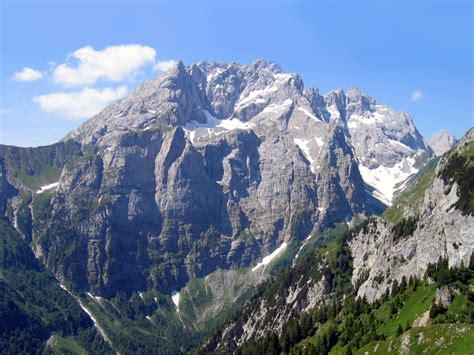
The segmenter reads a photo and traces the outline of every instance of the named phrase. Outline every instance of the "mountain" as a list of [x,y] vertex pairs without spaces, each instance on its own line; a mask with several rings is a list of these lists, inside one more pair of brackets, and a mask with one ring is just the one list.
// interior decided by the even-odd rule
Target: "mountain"
[[473,320],[474,304],[472,290],[474,279],[474,146],[474,129],[471,129],[461,141],[431,169],[425,172],[415,185],[398,198],[382,216],[368,219],[349,230],[343,227],[333,231],[330,239],[312,236],[323,245],[309,250],[290,269],[265,282],[237,313],[206,342],[201,352],[210,353],[215,351],[243,353],[254,352],[258,349],[291,352],[327,353],[332,349],[337,353],[345,353],[349,348],[356,353],[377,353],[378,348],[383,354],[394,350],[401,353],[418,352],[425,348],[434,353],[447,346],[453,352],[465,353],[474,333]]
[[455,145],[457,141],[456,137],[451,134],[445,130],[440,130],[434,134],[428,141],[429,145],[437,156],[441,156],[442,155],[449,150]]
[[[37,258],[71,294],[91,312],[115,350],[152,352],[157,345],[169,352],[186,352],[230,314],[229,304],[241,305],[261,282],[292,264],[294,256],[316,243],[308,237],[368,216],[382,213],[423,168],[433,154],[408,114],[396,112],[355,88],[332,91],[322,96],[316,88],[305,88],[300,75],[285,73],[276,63],[260,60],[248,65],[229,63],[202,62],[187,66],[180,62],[160,76],[140,86],[128,96],[111,105],[53,145],[34,148],[0,146],[0,211],[31,248]],[[268,263],[278,256],[279,262],[272,266]]]
[[[49,148],[27,150],[2,147],[8,181],[13,188],[31,195],[49,196],[41,228],[37,230],[33,211],[30,235],[38,258],[53,271],[59,280],[72,282],[95,293],[113,296],[118,290],[130,291],[152,288],[168,293],[183,286],[193,277],[205,276],[217,268],[225,269],[253,264],[287,240],[308,235],[312,231],[362,213],[370,214],[382,211],[384,207],[374,196],[389,204],[395,187],[416,171],[431,153],[408,115],[395,112],[354,88],[346,93],[340,89],[321,97],[316,89],[305,89],[299,75],[284,73],[276,63],[259,61],[247,66],[205,62],[186,67],[181,62],[163,75],[144,84],[124,99],[120,100],[89,120],[59,143]],[[41,154],[50,154],[44,165],[32,166],[27,154],[33,159],[45,159]],[[23,202],[18,194],[9,201],[13,208]],[[72,250],[65,257],[62,245],[66,242]],[[255,239],[241,238],[247,230]],[[119,261],[115,258],[116,250],[122,250]],[[43,185],[51,188],[38,194]],[[42,169],[52,175],[42,177]],[[210,240],[208,245],[202,245],[202,239]],[[16,161],[17,156],[25,157],[25,161]],[[10,217],[15,221],[16,211]]]

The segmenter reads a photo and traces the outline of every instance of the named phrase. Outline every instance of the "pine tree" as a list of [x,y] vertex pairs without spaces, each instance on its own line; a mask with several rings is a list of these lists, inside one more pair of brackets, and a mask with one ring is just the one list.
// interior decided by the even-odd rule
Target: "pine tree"
[[392,298],[396,296],[399,292],[399,285],[397,280],[395,278],[392,283],[391,292],[390,294]]
[[403,276],[400,284],[399,289],[400,292],[404,292],[407,288],[407,283],[406,278],[407,277]]

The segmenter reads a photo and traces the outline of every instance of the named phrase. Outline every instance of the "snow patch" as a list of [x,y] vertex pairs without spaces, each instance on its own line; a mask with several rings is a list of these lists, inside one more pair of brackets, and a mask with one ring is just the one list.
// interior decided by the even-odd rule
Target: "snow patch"
[[238,101],[235,105],[235,110],[240,110],[245,107],[253,103],[257,103],[261,104],[266,102],[268,97],[273,93],[279,90],[280,86],[284,83],[291,79],[291,74],[281,73],[273,74],[273,76],[275,81],[271,84],[265,88],[251,91],[245,95],[242,93]]
[[90,292],[87,292],[87,295],[95,300],[95,301],[100,302],[102,298],[103,297],[97,296],[92,295]]
[[355,129],[359,126],[357,122],[355,121],[349,121],[348,124],[348,128],[351,129]]
[[[67,292],[77,301],[81,308],[89,317],[93,322],[94,325],[97,329],[99,333],[105,341],[111,345],[112,345],[111,341],[110,340],[107,336],[104,330],[98,323],[96,319],[93,315],[91,311],[85,307],[81,300],[71,293],[64,285],[60,283],[60,287]],[[88,291],[87,294],[91,297],[95,299],[97,299],[97,298],[93,296]],[[102,297],[98,297],[99,301]]]
[[[313,139],[306,140],[302,139],[294,138],[295,143],[301,150],[310,163],[310,168],[314,175],[315,171],[313,163],[314,165],[314,159],[311,157],[309,148],[309,144]],[[322,140],[319,138],[314,138],[319,147],[320,146],[322,145]]]
[[98,324],[97,320],[93,315],[91,311],[79,300],[78,301],[78,302],[80,306],[83,310],[89,317],[92,321],[95,327],[96,327],[103,339],[111,345],[112,345],[111,341],[110,340],[107,336],[103,328]]
[[207,79],[207,82],[211,82],[212,81],[222,73],[225,71],[221,68],[217,68],[217,69],[208,75],[206,79]]
[[339,111],[335,105],[331,105],[333,106],[328,107],[328,112],[330,113],[331,119],[335,119],[336,120],[341,118]]
[[79,302],[80,306],[84,311],[86,313],[87,313],[91,320],[93,321],[95,327],[96,326],[97,328],[97,321],[95,317],[93,316],[92,312],[83,305],[82,302]]
[[279,104],[273,104],[269,105],[266,107],[264,109],[261,113],[270,113],[277,112],[283,109],[285,109],[293,103],[293,100],[291,99],[286,99],[286,100]]
[[401,142],[395,140],[389,139],[388,140],[391,144],[399,147],[405,150],[413,151],[413,149]]
[[412,175],[419,171],[414,166],[415,160],[412,158],[406,158],[392,167],[388,167],[380,166],[375,169],[370,169],[362,165],[359,166],[360,173],[365,183],[374,188],[374,196],[378,198],[388,205],[391,205],[394,193],[397,185],[405,181]]
[[385,116],[384,116],[378,112],[373,112],[375,113],[369,113],[362,116],[354,114],[351,115],[350,118],[348,125],[349,128],[354,128],[361,124],[364,125],[375,125],[379,123],[384,121]]
[[178,291],[174,290],[171,294],[172,300],[176,307],[177,307],[177,311],[179,312],[179,307],[180,293]]
[[41,186],[41,188],[35,192],[38,194],[39,194],[50,189],[57,187],[59,184],[59,182],[57,182],[47,185]]
[[316,121],[322,121],[315,116],[315,115],[303,107],[299,106],[298,109],[299,111],[303,112],[306,116],[311,118]]
[[297,259],[301,251],[311,238],[312,236],[312,234],[310,234],[305,240],[303,244],[301,246],[297,252],[295,256],[295,259]]
[[237,103],[236,102],[235,109],[237,110],[241,109],[258,100],[262,100],[265,102],[264,96],[269,96],[269,95],[277,91],[278,87],[274,85],[275,86],[270,86],[263,89],[251,91],[247,95],[247,96],[242,97],[242,95]]
[[207,118],[207,123],[201,123],[194,121],[188,123],[182,128],[186,133],[190,139],[192,143],[196,143],[194,139],[197,132],[202,133],[206,133],[210,137],[214,135],[217,135],[226,131],[229,131],[237,129],[249,129],[255,126],[251,123],[247,122],[243,122],[236,118],[230,118],[222,120],[218,119],[212,115],[206,110],[204,110]]
[[254,271],[265,265],[269,264],[272,260],[276,257],[287,247],[287,243],[285,242],[282,243],[282,244],[269,255],[264,257],[262,261],[263,262],[258,263],[255,267],[252,268],[252,271]]
[[279,83],[285,82],[291,79],[291,74],[285,73],[276,73],[278,74],[273,74],[274,79]]

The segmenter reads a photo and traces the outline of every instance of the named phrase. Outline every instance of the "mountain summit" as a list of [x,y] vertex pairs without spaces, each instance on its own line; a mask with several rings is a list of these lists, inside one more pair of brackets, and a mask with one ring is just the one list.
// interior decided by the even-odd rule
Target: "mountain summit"
[[429,144],[437,156],[441,156],[442,155],[449,150],[455,145],[457,141],[456,137],[445,130],[440,130],[434,134],[428,141]]
[[141,86],[126,98],[119,101],[91,119],[67,137],[86,143],[93,143],[106,148],[114,143],[114,138],[131,131],[158,129],[163,125],[183,127],[189,142],[197,147],[210,143],[215,137],[239,130],[254,132],[258,135],[266,134],[269,129],[274,133],[287,134],[294,142],[306,159],[310,170],[315,174],[321,146],[325,144],[325,137],[331,124],[337,124],[342,127],[358,161],[360,172],[375,196],[385,204],[389,205],[395,192],[410,175],[416,173],[421,165],[432,152],[417,130],[408,114],[396,112],[354,87],[347,91],[335,90],[321,96],[316,88],[305,88],[300,75],[284,73],[280,66],[271,61],[259,60],[250,65],[245,65],[210,62],[202,62],[185,67],[181,61],[161,76]]

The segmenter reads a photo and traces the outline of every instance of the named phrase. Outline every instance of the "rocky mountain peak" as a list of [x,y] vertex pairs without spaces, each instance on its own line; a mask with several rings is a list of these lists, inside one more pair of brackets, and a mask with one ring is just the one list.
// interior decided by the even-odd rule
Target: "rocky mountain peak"
[[263,59],[257,59],[257,60],[253,62],[250,66],[253,70],[257,70],[266,69],[271,71],[275,73],[280,73],[284,72],[280,65],[275,62],[271,60]]
[[[316,162],[320,144],[328,129],[328,123],[338,121],[342,126],[349,143],[353,148],[365,181],[378,192],[384,203],[389,204],[395,191],[408,176],[416,172],[419,166],[432,153],[413,123],[411,116],[394,110],[378,102],[355,87],[346,90],[336,89],[322,96],[316,88],[305,88],[302,78],[297,74],[285,73],[279,65],[272,61],[258,60],[248,65],[203,61],[187,67],[180,62],[163,74],[139,87],[126,98],[119,101],[95,116],[67,137],[86,143],[97,143],[104,146],[113,146],[118,137],[128,132],[159,129],[165,126],[183,126],[189,139],[205,143],[204,138],[238,129],[254,130],[265,135],[269,128],[289,132],[310,161]],[[390,186],[379,187],[384,176],[390,176]]]
[[431,147],[437,156],[439,156],[443,154],[452,148],[457,142],[457,138],[446,130],[442,129],[434,134],[428,141],[429,146]]
[[349,115],[353,114],[357,114],[359,115],[365,112],[373,110],[373,106],[377,103],[374,99],[367,95],[361,92],[359,88],[355,87],[351,87],[346,94],[347,103],[346,104]]

